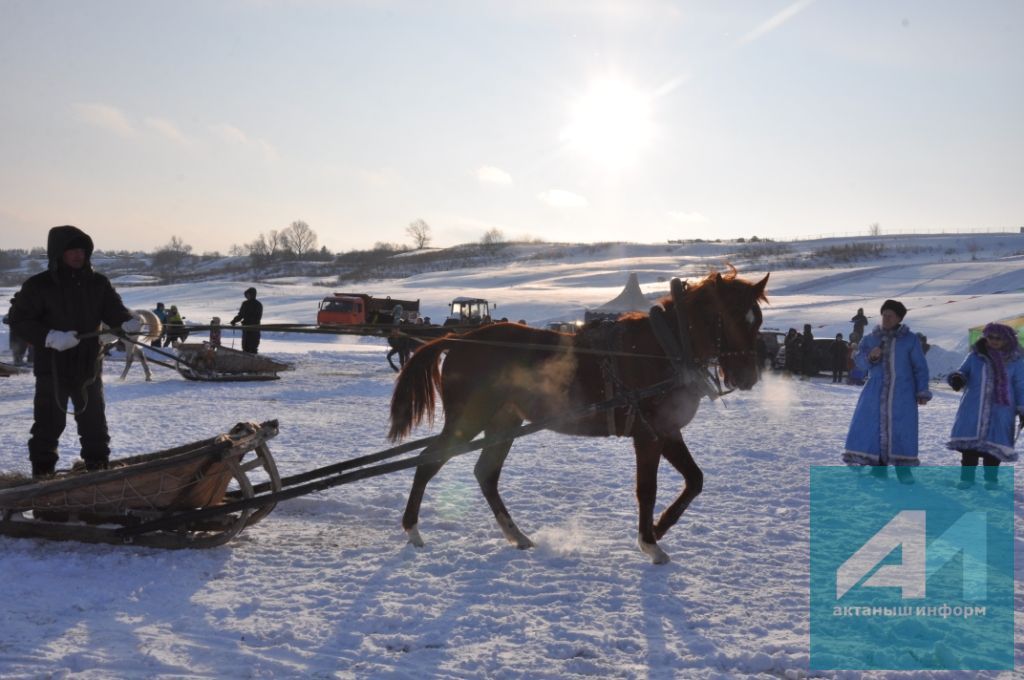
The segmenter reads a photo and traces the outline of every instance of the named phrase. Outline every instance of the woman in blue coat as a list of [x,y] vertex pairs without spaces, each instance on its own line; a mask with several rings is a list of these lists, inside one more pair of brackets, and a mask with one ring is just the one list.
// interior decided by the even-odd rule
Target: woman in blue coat
[[948,377],[949,384],[956,391],[964,390],[947,447],[962,452],[961,488],[973,485],[979,460],[984,461],[985,483],[987,488],[996,488],[998,484],[998,465],[1002,462],[1015,462],[1019,456],[1014,448],[1017,416],[1024,420],[1024,362],[1016,331],[1004,324],[990,323],[984,328],[982,337],[977,341],[959,369]]
[[[919,339],[902,321],[907,311],[903,303],[887,299],[881,308],[882,323],[861,340],[855,360],[856,366],[866,373],[867,380],[857,404],[848,434],[843,459],[849,465],[896,466],[900,481],[912,481],[907,467],[918,465],[918,406],[926,404],[932,396],[928,388],[929,370]],[[878,472],[884,475],[884,466]]]

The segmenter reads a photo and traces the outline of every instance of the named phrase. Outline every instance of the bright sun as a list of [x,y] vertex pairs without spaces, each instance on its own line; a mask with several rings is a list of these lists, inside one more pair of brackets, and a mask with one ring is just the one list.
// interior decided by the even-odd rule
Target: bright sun
[[653,125],[651,121],[651,96],[638,90],[628,83],[617,79],[603,79],[592,82],[587,92],[572,104],[569,123],[564,130],[562,137],[569,145],[611,169],[627,164],[649,143],[653,135]]

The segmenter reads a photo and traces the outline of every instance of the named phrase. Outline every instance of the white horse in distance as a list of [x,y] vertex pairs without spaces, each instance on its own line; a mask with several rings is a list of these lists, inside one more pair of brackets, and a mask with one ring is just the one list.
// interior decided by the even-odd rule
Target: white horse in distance
[[134,342],[123,341],[118,336],[111,334],[104,334],[100,336],[101,344],[105,347],[122,342],[125,350],[125,366],[120,379],[125,380],[135,358],[139,358],[144,370],[146,382],[152,380],[150,368],[142,346],[148,345],[154,340],[162,336],[163,330],[163,325],[157,316],[152,311],[135,309],[129,310],[134,318],[140,321],[141,326],[138,334],[131,337]]

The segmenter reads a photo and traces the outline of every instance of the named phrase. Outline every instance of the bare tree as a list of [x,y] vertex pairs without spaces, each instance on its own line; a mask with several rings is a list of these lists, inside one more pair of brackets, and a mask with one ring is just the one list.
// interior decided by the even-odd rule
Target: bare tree
[[500,229],[492,228],[485,233],[481,239],[481,244],[489,246],[493,246],[504,242],[505,238],[503,233]]
[[305,221],[295,221],[287,228],[281,232],[280,237],[282,246],[296,255],[296,257],[301,258],[317,249],[317,235]]
[[192,251],[192,246],[187,244],[179,236],[173,236],[168,244],[164,245],[155,252],[152,257],[152,265],[156,268],[162,270],[170,271],[178,269]]
[[412,238],[416,249],[422,249],[431,241],[431,227],[422,219],[417,219],[409,224],[405,232]]
[[267,256],[272,259],[283,246],[281,233],[276,230],[270,230],[266,236],[265,240],[267,247]]
[[480,242],[482,248],[490,253],[496,252],[501,246],[504,243],[505,239],[503,232],[496,228],[490,228],[483,236]]
[[876,222],[869,226],[869,235],[874,236],[880,236],[881,232],[880,224]]
[[245,246],[250,256],[257,257],[267,257],[270,251],[264,234],[260,233],[256,239]]

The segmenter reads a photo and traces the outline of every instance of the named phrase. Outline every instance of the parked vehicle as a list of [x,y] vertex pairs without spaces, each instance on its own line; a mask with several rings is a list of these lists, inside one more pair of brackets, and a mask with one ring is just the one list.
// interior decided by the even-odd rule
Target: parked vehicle
[[444,326],[459,325],[477,325],[491,322],[490,310],[498,305],[489,303],[486,299],[465,297],[457,297],[449,304],[450,310],[449,317],[444,321]]
[[402,300],[389,297],[382,298],[360,293],[335,293],[320,302],[317,317],[317,326],[376,325],[392,325],[397,317],[406,322],[414,322],[419,316],[420,300]]
[[784,365],[784,345],[785,333],[777,329],[763,328],[760,332],[761,337],[765,343],[772,370],[781,369]]
[[548,330],[570,334],[576,334],[583,326],[583,321],[557,321],[555,322],[550,322],[544,327]]
[[[816,338],[813,344],[814,352],[811,367],[815,374],[825,372],[831,373],[831,348],[834,338]],[[785,366],[785,360],[786,350],[783,342],[785,335],[779,333],[779,347],[776,353],[772,357],[772,366],[773,370],[783,370]]]

